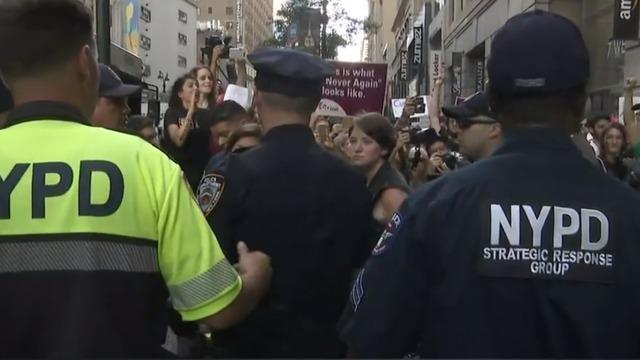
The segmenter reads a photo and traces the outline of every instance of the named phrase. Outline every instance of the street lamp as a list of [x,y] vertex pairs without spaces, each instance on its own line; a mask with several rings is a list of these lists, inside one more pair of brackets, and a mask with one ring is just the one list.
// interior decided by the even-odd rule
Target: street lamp
[[158,78],[160,81],[161,79],[163,83],[162,86],[163,90],[163,94],[166,94],[166,85],[170,80],[168,73],[164,73],[161,71],[159,71]]

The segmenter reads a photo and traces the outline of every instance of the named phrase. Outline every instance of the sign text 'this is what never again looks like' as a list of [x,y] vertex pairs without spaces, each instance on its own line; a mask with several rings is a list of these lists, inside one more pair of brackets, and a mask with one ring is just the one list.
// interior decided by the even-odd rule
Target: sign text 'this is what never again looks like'
[[326,79],[323,88],[322,97],[326,99],[331,99],[340,105],[348,115],[354,115],[362,111],[369,112],[382,112],[385,98],[387,68],[387,64],[333,62],[335,69],[334,75]]

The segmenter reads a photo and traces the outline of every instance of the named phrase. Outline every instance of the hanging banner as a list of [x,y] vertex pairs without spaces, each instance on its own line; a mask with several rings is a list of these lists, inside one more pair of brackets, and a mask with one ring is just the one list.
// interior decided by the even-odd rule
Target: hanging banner
[[413,60],[414,65],[422,65],[423,49],[423,29],[422,25],[417,27],[414,27],[413,31],[414,35]]
[[613,32],[613,39],[618,40],[637,40],[639,37],[640,14],[639,0],[615,0]]
[[405,81],[407,80],[408,74],[408,63],[407,65],[408,59],[408,55],[406,50],[401,50],[401,63],[400,76],[400,80]]
[[453,52],[452,55],[451,78],[451,90],[452,98],[456,98],[462,96],[462,68],[463,52]]
[[435,86],[435,80],[441,75],[442,67],[442,56],[441,51],[433,50],[430,51],[429,72],[429,78],[431,86]]

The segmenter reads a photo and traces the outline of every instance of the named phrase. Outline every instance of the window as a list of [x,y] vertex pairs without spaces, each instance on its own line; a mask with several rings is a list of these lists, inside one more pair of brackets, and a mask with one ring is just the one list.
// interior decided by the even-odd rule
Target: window
[[451,23],[454,21],[455,15],[455,1],[453,0],[449,0],[449,19],[449,23]]
[[437,15],[444,6],[444,0],[435,0],[435,3],[434,16]]
[[187,66],[187,61],[186,57],[182,56],[178,56],[178,66],[182,68],[186,68]]
[[212,7],[208,7],[208,14],[212,14]]
[[150,77],[151,75],[151,70],[152,70],[150,65],[145,63],[143,66],[143,71],[142,76],[145,77]]
[[142,20],[148,23],[151,22],[151,13],[150,9],[144,6],[142,6],[141,9],[141,17],[140,15],[141,20]]
[[151,46],[151,39],[148,37],[142,34],[140,36],[140,47],[146,50],[150,50]]
[[226,15],[233,15],[233,7],[226,7]]
[[184,23],[186,24],[188,20],[188,16],[186,12],[179,10],[178,13],[178,17],[179,21]]
[[178,40],[179,44],[187,46],[187,36],[185,35],[186,34],[178,33]]

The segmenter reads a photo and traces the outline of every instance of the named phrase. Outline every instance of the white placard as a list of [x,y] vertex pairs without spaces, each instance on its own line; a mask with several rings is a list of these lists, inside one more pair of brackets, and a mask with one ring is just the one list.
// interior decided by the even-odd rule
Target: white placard
[[400,118],[406,101],[407,100],[403,98],[399,98],[397,99],[392,99],[392,105],[393,113],[395,118]]
[[[396,99],[392,99],[392,105],[393,113],[395,118],[400,118],[406,102],[406,99],[402,98],[398,98]],[[417,118],[428,117],[428,107],[430,96],[422,95],[423,100],[425,105],[425,109],[424,112],[415,114],[410,118]]]
[[225,101],[230,100],[234,101],[241,105],[245,110],[249,110],[251,106],[252,102],[252,92],[250,89],[231,84],[229,84],[226,89],[224,99]]
[[[619,97],[619,105],[618,109],[619,122],[623,124],[624,124],[624,106],[625,100],[624,102],[624,97]],[[638,96],[634,96],[633,99],[633,104],[639,104],[640,102],[640,97]]]

